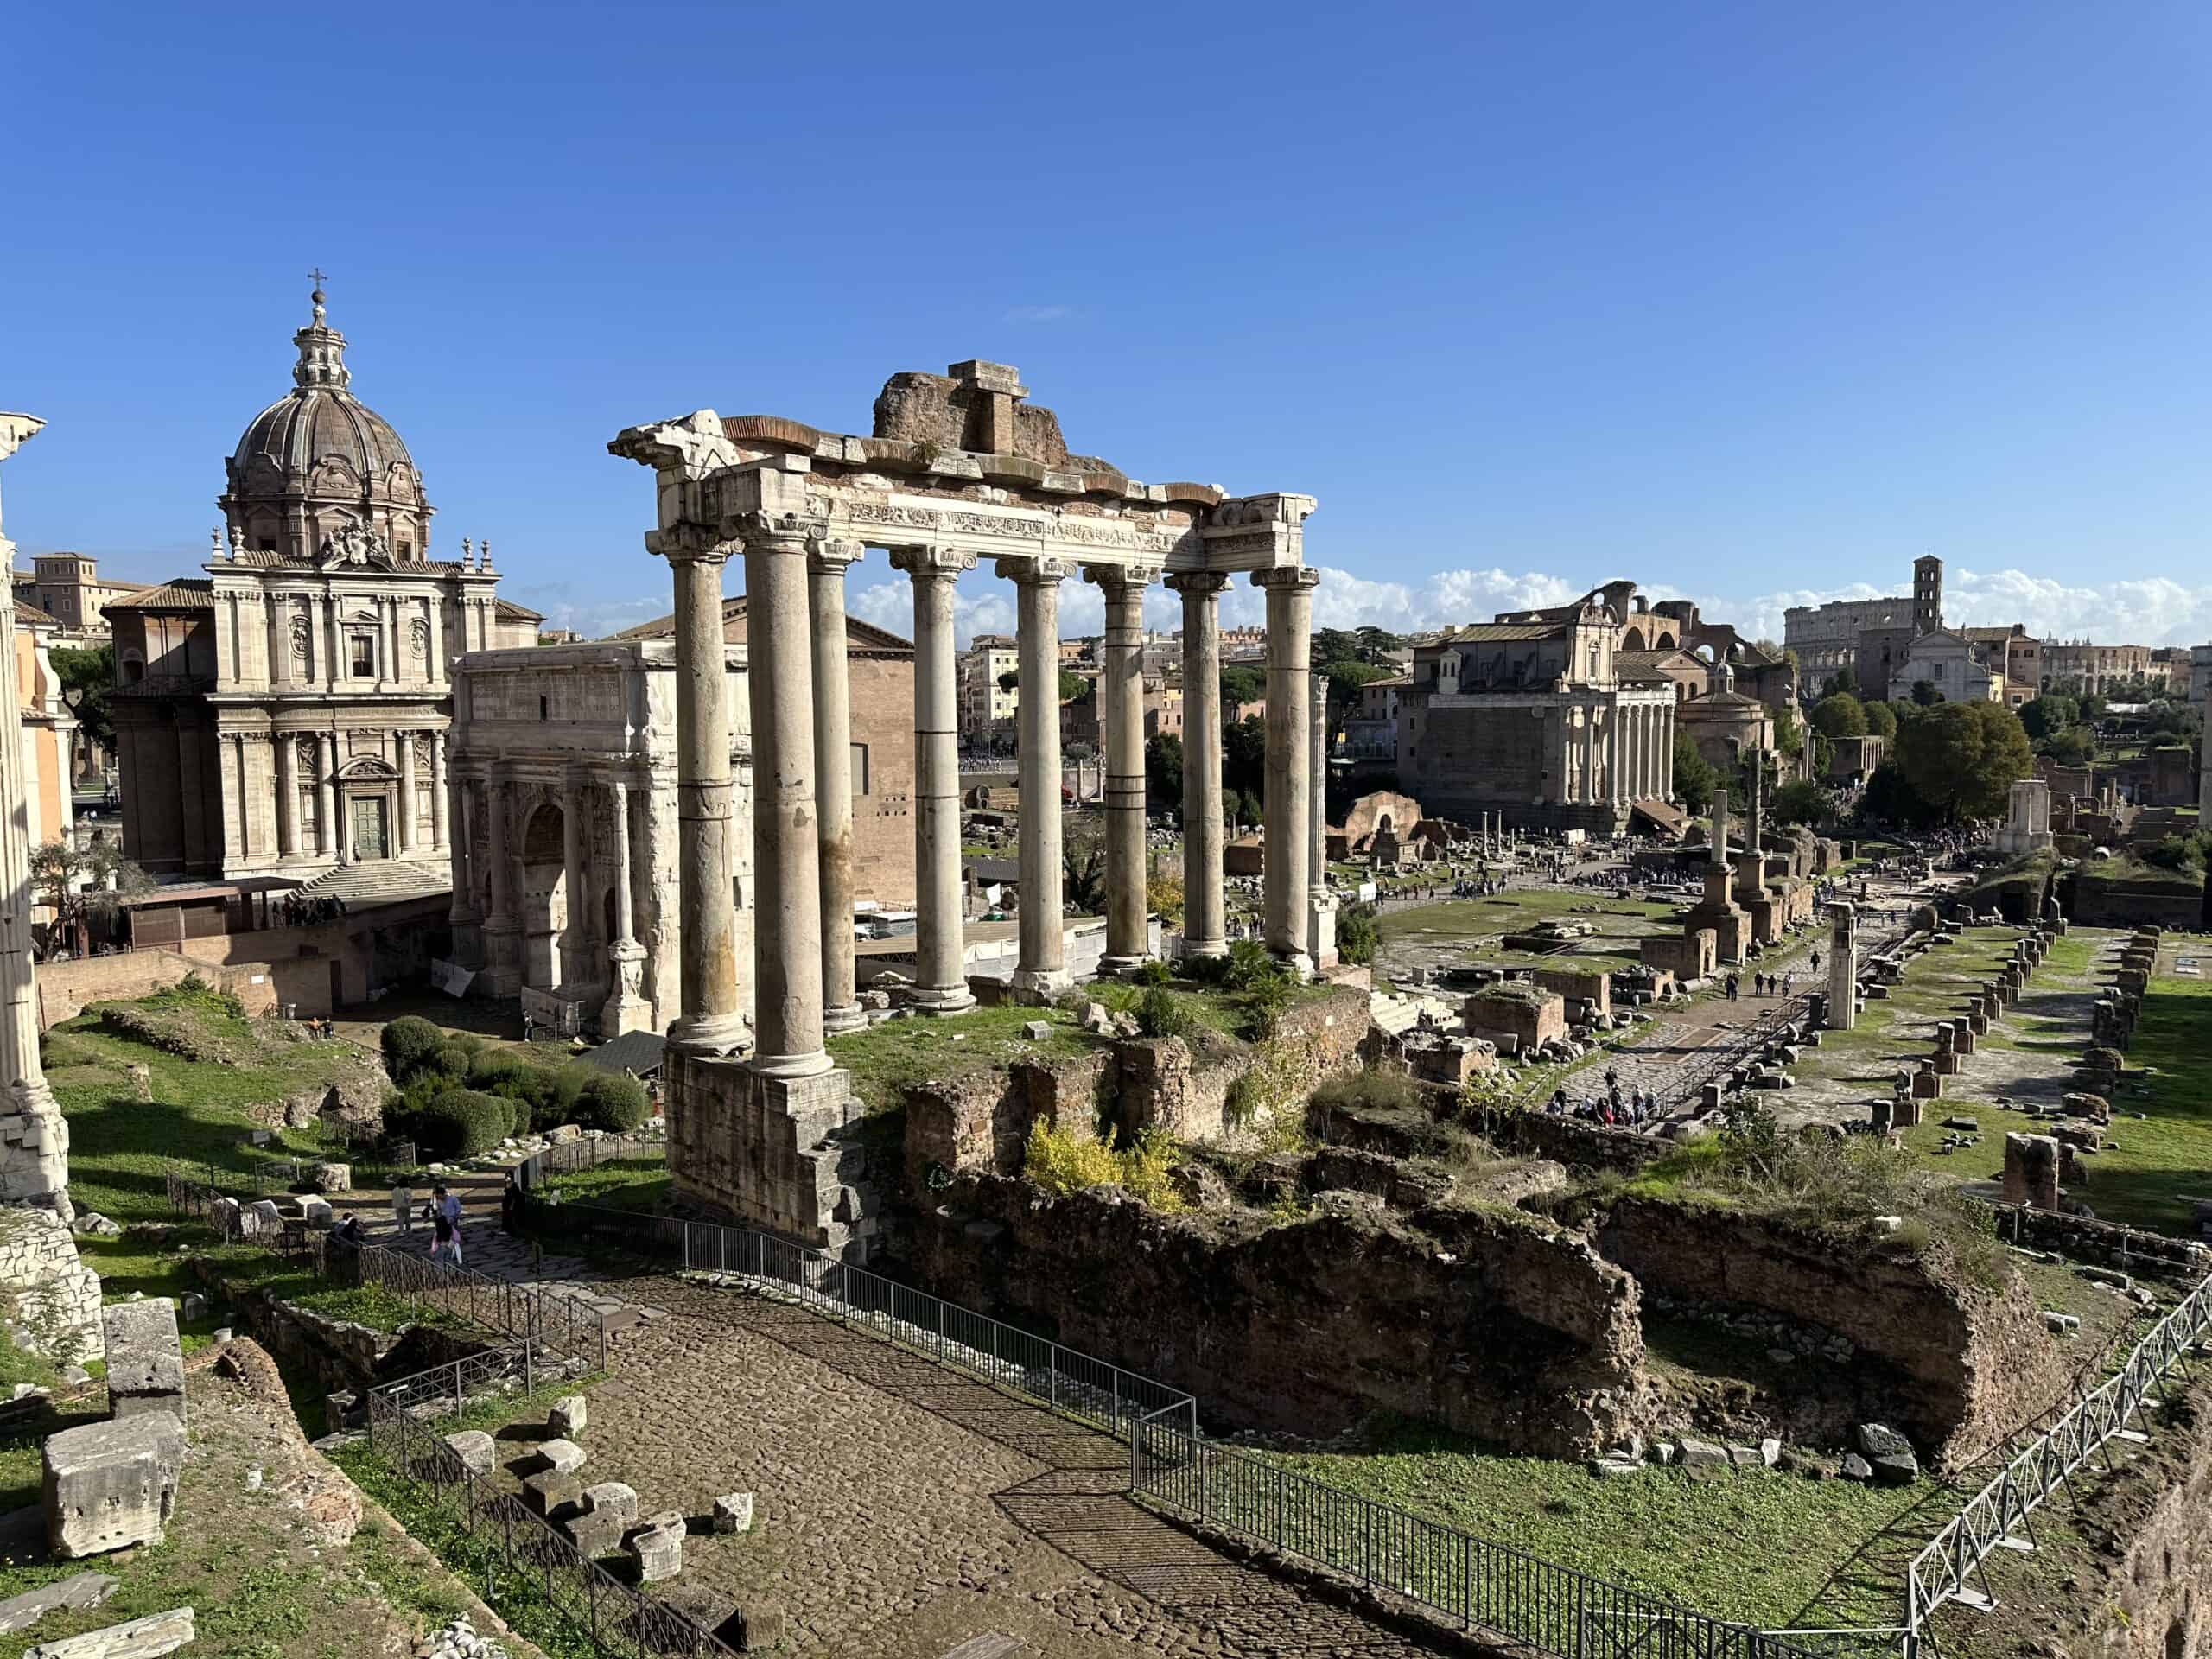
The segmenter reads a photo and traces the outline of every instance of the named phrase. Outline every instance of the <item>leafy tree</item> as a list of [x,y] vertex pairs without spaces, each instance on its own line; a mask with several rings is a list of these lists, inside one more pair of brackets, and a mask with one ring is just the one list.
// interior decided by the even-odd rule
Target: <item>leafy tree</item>
[[2092,763],[2095,755],[2095,741],[2091,729],[2085,725],[2074,725],[2057,731],[2036,746],[2037,752],[2062,766],[2083,766]]
[[1826,821],[1832,812],[1828,796],[1815,784],[1800,781],[1788,784],[1775,791],[1768,804],[1768,811],[1777,825],[1785,826],[1802,823],[1817,825]]
[[1673,761],[1675,796],[1685,810],[1694,815],[1704,812],[1710,804],[1718,778],[1713,767],[1706,760],[1688,733],[1676,733]]
[[1931,681],[1922,679],[1915,682],[1910,689],[1913,703],[1923,708],[1931,707],[1945,700],[1942,692]]
[[1226,728],[1224,734],[1224,788],[1257,794],[1264,789],[1266,766],[1266,734],[1263,722],[1257,716],[1250,716]]
[[1246,664],[1236,664],[1223,668],[1220,676],[1221,699],[1225,711],[1242,704],[1259,702],[1264,698],[1266,687],[1265,675],[1262,670]]
[[2201,872],[2206,868],[2209,855],[2212,855],[2212,831],[2199,831],[2186,835],[2171,835],[2164,837],[2143,855],[2146,862],[2157,867],[2183,873]]
[[115,681],[115,652],[111,644],[89,648],[54,646],[48,655],[58,681],[60,697],[87,738],[111,748],[116,739],[108,709],[108,699]]
[[1064,703],[1083,701],[1090,697],[1095,690],[1096,682],[1062,670],[1058,676],[1059,700]]
[[2062,694],[2046,693],[2025,703],[2018,712],[2022,724],[2031,740],[2039,743],[2078,723],[2082,718],[2080,703],[2074,698]]
[[1063,892],[1065,902],[1084,915],[1103,914],[1104,905],[1104,840],[1103,822],[1095,815],[1087,815],[1065,821],[1063,844]]
[[1821,689],[1823,697],[1842,693],[1856,695],[1859,690],[1854,670],[1848,664],[1824,680]]
[[1883,738],[1885,741],[1895,738],[1898,724],[1897,714],[1888,702],[1878,701],[1871,701],[1862,704],[1870,734]]
[[1164,734],[1149,737],[1145,750],[1147,810],[1163,813],[1180,811],[1183,800],[1184,751],[1180,737]]
[[1012,692],[1018,690],[1020,677],[1019,671],[1007,671],[997,676],[997,683],[1001,691]]
[[1870,817],[1911,827],[1923,827],[1934,822],[1936,815],[1907,780],[1904,769],[1897,758],[1885,759],[1868,779],[1862,801],[1862,810]]
[[1395,666],[1339,658],[1322,665],[1319,671],[1324,677],[1332,718],[1358,703],[1361,688],[1376,680],[1389,677],[1396,671]]
[[1979,702],[1942,704],[1900,728],[1897,759],[1905,782],[1937,818],[1954,823],[1963,817],[1991,817],[2004,810],[2010,785],[2030,774],[2034,757],[2018,715],[1999,703]]
[[1810,719],[1816,730],[1832,739],[1857,737],[1866,734],[1869,728],[1866,706],[1849,691],[1836,691],[1822,698],[1811,711]]
[[150,891],[156,884],[141,868],[124,856],[117,842],[104,839],[81,849],[65,840],[44,843],[33,849],[30,861],[32,882],[41,901],[55,912],[54,935],[69,939],[73,954],[81,957],[90,953],[92,925],[97,920],[105,931],[125,897]]
[[1316,629],[1311,636],[1310,663],[1316,669],[1340,662],[1354,662],[1382,666],[1386,671],[1394,671],[1395,665],[1389,653],[1403,648],[1402,638],[1376,626],[1363,626],[1352,630]]

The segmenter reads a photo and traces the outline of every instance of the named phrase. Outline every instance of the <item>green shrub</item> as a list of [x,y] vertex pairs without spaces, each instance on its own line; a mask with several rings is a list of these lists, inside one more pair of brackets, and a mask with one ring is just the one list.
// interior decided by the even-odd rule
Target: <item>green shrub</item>
[[1173,976],[1168,965],[1165,961],[1156,958],[1148,958],[1140,964],[1131,976],[1136,984],[1149,987],[1164,987],[1171,982]]
[[383,1028],[380,1042],[385,1070],[396,1083],[404,1084],[436,1053],[445,1039],[445,1033],[427,1019],[409,1014],[392,1020]]
[[644,1085],[635,1077],[624,1072],[576,1070],[585,1071],[575,1101],[578,1121],[592,1128],[620,1133],[633,1132],[649,1116],[649,1100]]
[[1187,1206],[1167,1173],[1182,1155],[1179,1142],[1156,1128],[1142,1131],[1134,1147],[1117,1152],[1105,1145],[1095,1131],[1057,1128],[1040,1118],[1033,1122],[1025,1152],[1024,1174],[1050,1193],[1063,1196],[1102,1185],[1118,1185],[1133,1198],[1163,1213],[1176,1213]]
[[1280,1033],[1283,1015],[1288,1011],[1294,996],[1294,986],[1288,976],[1278,969],[1271,977],[1259,982],[1250,990],[1251,1014],[1248,1033],[1252,1040],[1268,1043]]
[[1219,987],[1225,983],[1231,960],[1226,954],[1208,956],[1185,956],[1181,962],[1181,970],[1184,977],[1201,986]]
[[474,1157],[490,1149],[512,1131],[511,1103],[492,1095],[461,1088],[448,1088],[436,1094],[414,1116],[412,1126],[419,1153],[433,1160]]
[[1269,983],[1284,982],[1287,979],[1281,965],[1261,940],[1243,939],[1231,943],[1223,974],[1223,983],[1230,988],[1241,991],[1254,991]]
[[1145,991],[1137,1004],[1134,1015],[1140,1031],[1148,1038],[1179,1037],[1187,1039],[1195,1034],[1201,1024],[1185,998],[1156,984]]
[[1376,1110],[1397,1112],[1415,1109],[1422,1106],[1422,1093],[1411,1077],[1398,1073],[1364,1070],[1324,1082],[1310,1096],[1313,1106],[1325,1110]]
[[1379,941],[1378,910],[1373,904],[1356,903],[1345,906],[1338,918],[1336,941],[1339,957],[1344,963],[1353,965],[1364,965],[1372,963]]

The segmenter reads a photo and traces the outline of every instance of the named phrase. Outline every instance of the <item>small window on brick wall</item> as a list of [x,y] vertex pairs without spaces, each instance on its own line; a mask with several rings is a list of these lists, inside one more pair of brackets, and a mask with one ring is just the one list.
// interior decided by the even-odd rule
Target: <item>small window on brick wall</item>
[[851,790],[855,798],[866,797],[871,794],[868,763],[869,758],[869,746],[865,743],[852,743],[850,748]]

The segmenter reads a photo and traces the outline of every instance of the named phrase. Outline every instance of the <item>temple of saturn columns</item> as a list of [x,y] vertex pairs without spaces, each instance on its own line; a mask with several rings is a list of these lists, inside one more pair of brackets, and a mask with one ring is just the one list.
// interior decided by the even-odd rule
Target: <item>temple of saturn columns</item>
[[[624,429],[608,448],[653,470],[658,512],[645,544],[671,564],[674,585],[682,1010],[669,1029],[664,1106],[678,1190],[817,1247],[864,1258],[874,1230],[861,1152],[841,1134],[860,1110],[823,1039],[855,1011],[844,605],[846,572],[873,547],[912,579],[913,601],[918,1011],[942,1016],[974,1006],[963,969],[954,620],[955,580],[984,564],[1018,589],[1020,699],[1019,954],[1014,993],[1041,1001],[1065,988],[1058,702],[1058,611],[1063,583],[1077,575],[1102,590],[1106,614],[1100,692],[1105,766],[1107,969],[1132,968],[1147,954],[1141,660],[1144,593],[1158,581],[1181,595],[1185,697],[1185,954],[1224,953],[1218,596],[1241,574],[1267,595],[1267,844],[1262,935],[1276,957],[1300,976],[1332,965],[1333,912],[1322,865],[1309,668],[1313,573],[1302,564],[1302,527],[1315,499],[1287,493],[1231,498],[1208,484],[1141,484],[1096,458],[1069,454],[1053,412],[1029,404],[1014,368],[969,360],[940,375],[897,373],[883,386],[868,436],[830,433],[785,417],[696,413]],[[734,906],[732,744],[722,689],[724,570],[741,559],[750,612],[753,1030],[742,1020]]]

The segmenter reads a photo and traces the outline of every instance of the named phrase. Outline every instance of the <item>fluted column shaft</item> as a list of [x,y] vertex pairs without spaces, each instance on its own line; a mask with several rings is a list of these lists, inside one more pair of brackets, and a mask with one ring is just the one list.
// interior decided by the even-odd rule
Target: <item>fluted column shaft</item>
[[296,755],[296,739],[290,734],[279,732],[273,736],[274,774],[279,856],[289,857],[298,851],[298,798],[294,779],[294,766]]
[[1012,987],[1024,996],[1047,1000],[1070,982],[1065,963],[1063,854],[1058,675],[1058,606],[1060,585],[1071,569],[1065,562],[1043,558],[1026,561],[1001,560],[997,573],[1015,582],[1018,599],[1018,757],[1020,811],[1018,823],[1018,960]]
[[1221,652],[1217,602],[1230,579],[1218,572],[1192,572],[1169,575],[1166,585],[1180,593],[1183,605],[1184,764],[1184,927],[1185,956],[1220,956],[1227,951],[1223,859],[1223,716],[1220,695]]
[[414,766],[414,733],[403,729],[394,734],[397,753],[397,818],[396,848],[401,853],[411,851],[414,844],[416,819],[416,780]]
[[817,540],[810,547],[807,569],[813,684],[813,723],[817,817],[823,1020],[825,1032],[849,1031],[866,1023],[857,999],[854,928],[855,899],[848,629],[845,600],[847,570],[865,550],[856,542]]
[[916,1005],[925,1012],[948,1014],[974,1006],[965,981],[958,790],[957,704],[954,630],[954,583],[960,572],[975,567],[976,556],[956,549],[939,547],[896,550],[891,562],[912,577],[915,641],[917,960]]
[[1145,831],[1146,787],[1142,697],[1143,592],[1157,572],[1149,569],[1118,566],[1087,566],[1085,578],[1101,588],[1106,600],[1098,696],[1105,757],[1105,824],[1106,949],[1101,972],[1127,971],[1148,955]]
[[1296,973],[1310,973],[1313,966],[1307,947],[1306,911],[1309,883],[1312,744],[1309,731],[1311,603],[1319,573],[1301,567],[1287,567],[1255,573],[1254,582],[1267,595],[1266,825],[1263,880],[1264,931],[1269,949]]
[[696,1053],[727,1053],[746,1040],[738,992],[732,847],[734,791],[722,607],[723,569],[730,545],[711,540],[703,530],[685,526],[659,532],[673,575],[676,637],[679,884],[683,925],[680,975],[681,1015],[669,1027],[670,1042]]
[[746,537],[747,674],[753,714],[755,1013],[755,1071],[782,1077],[812,1076],[831,1069],[823,1045],[821,850],[817,812],[813,645],[809,611],[806,537],[795,531],[753,530]]

